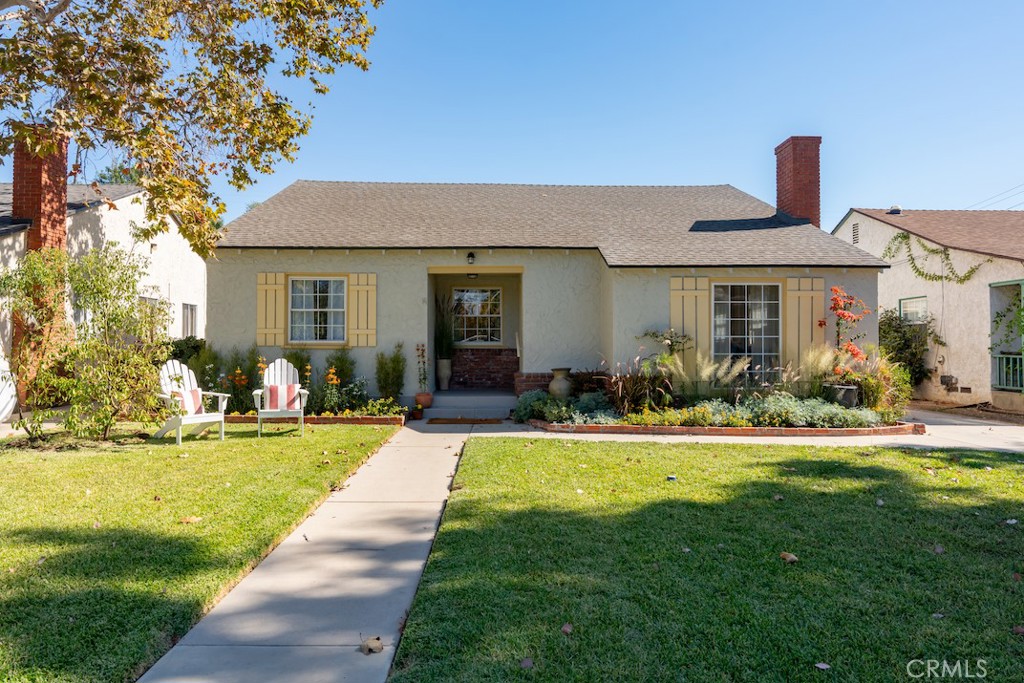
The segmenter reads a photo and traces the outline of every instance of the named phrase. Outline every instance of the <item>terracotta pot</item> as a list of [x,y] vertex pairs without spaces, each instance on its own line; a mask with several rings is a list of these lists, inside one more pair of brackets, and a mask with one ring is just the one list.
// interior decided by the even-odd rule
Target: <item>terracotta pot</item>
[[551,396],[561,399],[567,399],[571,393],[571,382],[568,376],[572,368],[555,368],[551,370],[555,377],[549,382],[548,391]]
[[432,393],[428,392],[421,392],[415,394],[415,400],[416,404],[421,405],[425,409],[431,407],[433,397]]
[[423,418],[423,411],[421,410],[412,409],[408,414],[409,420],[419,420]]
[[448,390],[452,373],[451,366],[451,359],[444,359],[438,358],[436,361],[436,376],[439,390],[444,391]]

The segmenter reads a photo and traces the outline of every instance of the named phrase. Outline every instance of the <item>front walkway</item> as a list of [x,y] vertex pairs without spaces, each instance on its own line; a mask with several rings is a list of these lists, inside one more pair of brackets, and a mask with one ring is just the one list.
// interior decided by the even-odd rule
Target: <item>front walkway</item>
[[[405,427],[349,479],[345,488],[333,494],[139,680],[143,683],[230,683],[350,681],[382,682],[386,678],[403,623],[427,559],[463,445],[473,427],[461,425],[419,425],[416,431]],[[358,650],[362,639],[380,635],[384,641],[384,653],[365,655]]]

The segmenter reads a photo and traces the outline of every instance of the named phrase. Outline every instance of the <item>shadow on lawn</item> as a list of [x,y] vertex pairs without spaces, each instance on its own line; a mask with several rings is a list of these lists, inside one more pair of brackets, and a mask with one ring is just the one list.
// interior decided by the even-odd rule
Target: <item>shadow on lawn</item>
[[[758,460],[759,473],[740,485],[712,484],[708,502],[695,500],[680,476],[680,487],[641,507],[617,506],[613,492],[592,514],[549,508],[505,512],[485,499],[457,496],[449,505],[396,658],[393,681],[492,680],[518,677],[521,658],[533,658],[532,678],[550,680],[817,680],[823,675],[813,665],[826,661],[841,680],[903,680],[908,659],[987,659],[990,680],[1024,680],[1024,641],[1010,630],[1023,621],[1021,585],[1011,575],[1024,570],[1024,548],[1020,528],[1003,523],[1020,512],[1020,500],[1004,500],[886,466],[867,454],[837,459],[825,451],[822,459]],[[950,467],[1016,467],[1014,454],[949,453]],[[779,552],[796,553],[800,562],[786,566]],[[564,621],[574,624],[569,637],[559,631]],[[963,494],[971,494],[976,503],[963,505]],[[686,473],[697,479],[704,467]]]
[[[200,615],[203,606],[199,601],[169,596],[169,589],[188,577],[220,564],[222,559],[210,554],[199,540],[119,528],[79,530],[48,528],[23,528],[0,537],[4,544],[52,545],[61,548],[40,563],[18,568],[14,573],[0,578],[0,646],[11,653],[15,673],[34,681],[32,672],[43,679],[132,680],[184,633]],[[32,667],[22,671],[19,665]]]

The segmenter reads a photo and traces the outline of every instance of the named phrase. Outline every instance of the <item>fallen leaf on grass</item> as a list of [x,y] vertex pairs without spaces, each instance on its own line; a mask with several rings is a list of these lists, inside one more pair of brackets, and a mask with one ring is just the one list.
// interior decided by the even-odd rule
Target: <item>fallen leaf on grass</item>
[[828,670],[832,667],[828,664],[823,662],[815,663],[815,667],[820,670]]
[[786,564],[792,564],[798,562],[798,557],[794,554],[787,552],[780,552],[780,558],[783,559]]
[[573,630],[573,626],[570,622],[566,622],[561,628],[561,632],[566,635],[570,635]]
[[520,667],[523,669],[531,669],[535,666],[532,658],[525,658],[520,661]]
[[1013,634],[1018,635],[1024,635],[1024,626],[1016,625],[1018,626],[1014,626],[1012,630]]
[[1017,519],[1007,519],[1005,523],[1005,524],[1010,525],[1015,525],[1019,522],[1018,521]]
[[944,618],[945,615],[937,612],[932,614],[932,618],[935,619],[940,619]]
[[772,497],[774,501],[780,501],[784,500],[784,496],[780,494],[776,494]]
[[1012,577],[1015,582],[1019,582],[1023,579],[1020,573],[1014,572],[1012,576]]
[[40,559],[36,562],[37,566],[38,566],[42,565],[46,560],[47,559],[46,555],[39,558]]
[[363,653],[367,655],[375,653],[379,653],[383,651],[383,643],[380,636],[376,636],[374,637],[368,638],[362,641],[360,648]]
[[94,529],[98,529],[101,527],[101,523],[98,521],[97,521],[93,523],[93,527]]
[[885,505],[885,501],[881,498],[876,499],[876,506],[881,507]]
[[324,459],[321,464],[326,466],[327,465],[331,465],[332,463],[333,462],[329,459]]
[[156,502],[158,502],[162,501],[162,500],[161,496],[157,495],[152,499]]
[[930,467],[925,467],[924,470],[928,475],[932,476],[936,476],[936,470]]
[[197,523],[202,520],[202,517],[194,516],[187,516],[180,519],[179,522],[183,524],[190,524]]
[[943,546],[941,545],[936,545],[934,548],[934,553],[937,554],[944,554],[945,550]]

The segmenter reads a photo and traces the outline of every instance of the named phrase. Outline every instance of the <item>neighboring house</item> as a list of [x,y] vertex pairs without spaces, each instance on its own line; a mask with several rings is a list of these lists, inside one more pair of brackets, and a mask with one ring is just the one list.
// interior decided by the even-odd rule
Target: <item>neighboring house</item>
[[[817,322],[825,317],[829,287],[841,285],[875,307],[877,274],[886,263],[819,230],[819,137],[791,138],[777,148],[779,210],[728,185],[677,187],[368,183],[298,181],[229,224],[214,258],[208,261],[209,295],[208,341],[221,350],[257,345],[268,358],[290,348],[308,348],[319,366],[330,349],[349,346],[360,372],[373,382],[375,354],[403,341],[409,360],[404,391],[411,396],[417,386],[414,346],[420,342],[432,347],[436,296],[449,295],[461,303],[451,387],[517,391],[546,386],[553,367],[591,368],[632,360],[638,353],[644,330],[674,328],[692,336],[699,350],[717,359],[746,354],[765,369],[797,360],[805,347],[828,340]],[[874,339],[876,326],[872,317],[862,327]],[[686,359],[693,369],[693,350]]]
[[[143,243],[136,242],[132,235],[132,225],[144,223],[143,189],[133,185],[102,185],[100,195],[89,185],[67,184],[66,156],[44,163],[19,151],[14,158],[13,183],[0,183],[0,269],[16,266],[27,250],[47,246],[66,247],[72,258],[112,241],[148,259],[148,274],[143,280],[140,295],[146,298],[160,298],[170,303],[171,318],[167,332],[174,338],[191,335],[205,336],[206,270],[204,260],[193,252],[185,239],[172,230]],[[11,327],[7,312],[0,312],[0,345],[5,354],[10,351]],[[110,207],[102,198],[112,201]]]
[[993,318],[1020,294],[1024,282],[1024,211],[908,210],[897,207],[890,209],[850,209],[832,234],[881,258],[888,245],[904,232],[916,265],[922,273],[947,273],[942,250],[948,249],[948,262],[959,276],[979,265],[978,269],[963,285],[949,280],[929,280],[914,273],[905,245],[891,259],[891,268],[883,273],[879,282],[879,306],[896,309],[909,320],[922,320],[932,315],[945,346],[932,345],[928,356],[935,375],[918,388],[917,395],[925,399],[962,404],[990,402],[1004,408],[1024,411],[1021,344],[990,350]]

